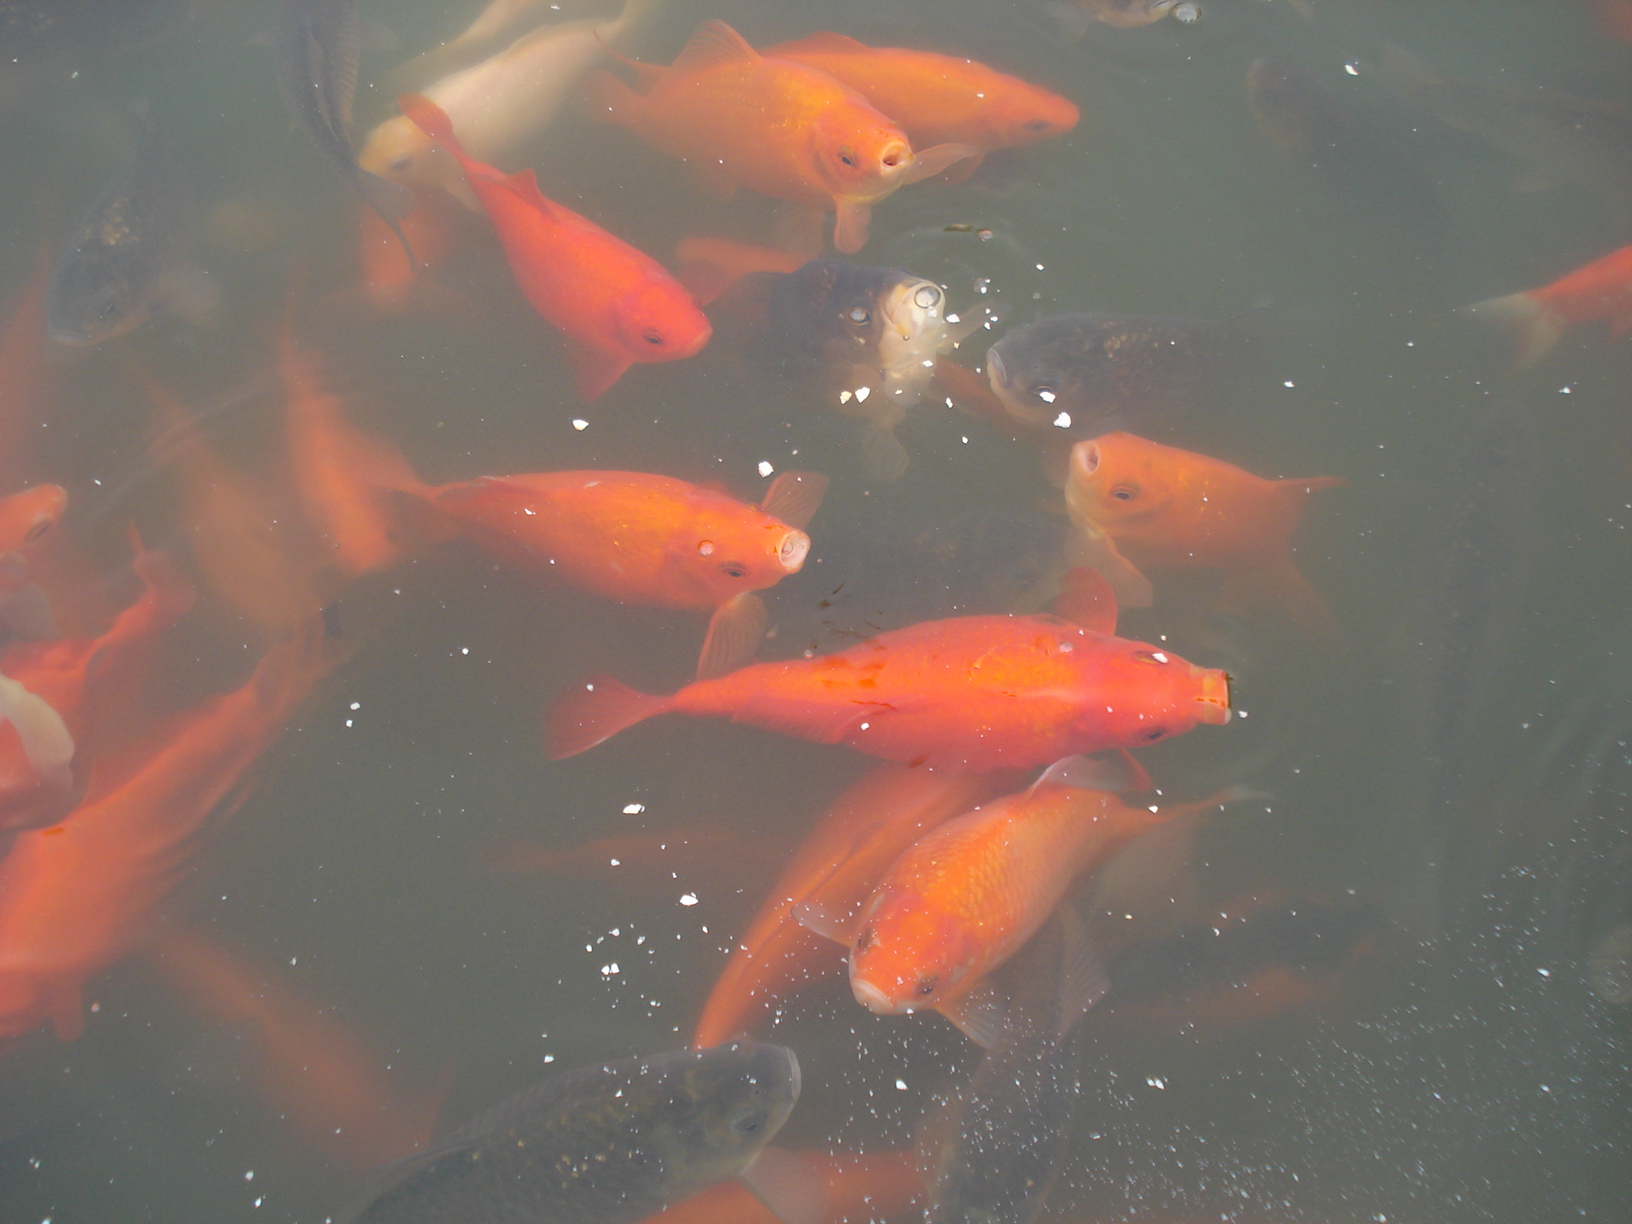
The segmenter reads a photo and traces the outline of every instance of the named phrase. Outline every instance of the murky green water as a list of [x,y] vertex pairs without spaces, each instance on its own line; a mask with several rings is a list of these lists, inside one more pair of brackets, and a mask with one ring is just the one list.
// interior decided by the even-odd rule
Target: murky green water
[[[1262,302],[1263,365],[1234,379],[1170,440],[1272,475],[1347,477],[1311,505],[1296,556],[1345,626],[1342,654],[1163,604],[1125,616],[1121,630],[1235,672],[1242,719],[1143,753],[1165,792],[1189,796],[1240,782],[1273,796],[1215,821],[1198,851],[1209,896],[1260,888],[1406,909],[1423,825],[1456,829],[1440,884],[1459,906],[1441,949],[1418,960],[1379,922],[1379,951],[1319,1005],[1243,1026],[1199,1021],[1179,1036],[1091,1017],[1075,1152],[1047,1216],[1067,1220],[1618,1221],[1631,1210],[1628,1017],[1587,986],[1586,950],[1627,906],[1631,384],[1627,344],[1582,327],[1534,370],[1513,375],[1499,338],[1452,316],[1450,307],[1544,283],[1627,242],[1627,206],[1580,184],[1518,193],[1513,161],[1341,69],[1394,42],[1467,79],[1543,84],[1616,104],[1628,102],[1632,47],[1596,35],[1590,4],[1552,0],[1414,4],[1318,0],[1312,24],[1277,0],[1213,0],[1199,24],[1091,30],[1069,43],[1043,0],[696,5],[674,0],[635,43],[665,63],[703,17],[726,18],[758,46],[817,30],[971,55],[1065,93],[1085,119],[1067,138],[996,156],[970,183],[907,189],[879,206],[864,258],[941,281],[957,309],[994,308],[994,332],[1063,310],[1226,316]],[[690,675],[701,623],[538,584],[459,549],[428,555],[341,597],[353,654],[271,750],[245,807],[210,840],[167,912],[253,961],[360,1033],[411,1096],[449,1075],[443,1119],[454,1123],[552,1069],[679,1046],[773,871],[831,799],[871,764],[860,756],[715,722],[666,719],[564,763],[541,759],[540,710],[594,670],[667,692]],[[761,461],[831,475],[806,568],[767,594],[775,633],[764,656],[841,646],[849,633],[950,613],[935,562],[904,563],[925,531],[976,511],[1059,512],[1031,450],[967,416],[924,406],[902,428],[913,466],[898,484],[869,483],[847,424],[766,393],[724,342],[685,363],[636,368],[599,404],[579,405],[556,338],[524,305],[495,249],[477,241],[445,275],[465,303],[405,316],[353,310],[305,320],[357,422],[397,440],[427,480],[591,467],[658,471],[759,497]],[[115,56],[79,52],[0,70],[0,286],[10,296],[129,150],[135,98],[178,135],[210,215],[196,250],[227,296],[215,328],[164,321],[86,353],[58,354],[55,409],[25,483],[54,479],[71,491],[65,530],[115,572],[128,524],[186,556],[171,472],[153,460],[139,365],[209,419],[213,442],[238,463],[271,465],[280,412],[272,344],[293,266],[313,296],[351,286],[355,201],[288,127],[258,33],[264,6],[219,0],[170,39]],[[343,1212],[358,1183],[259,1090],[252,1037],[188,1008],[138,953],[89,984],[87,1031],[70,1045],[40,1031],[0,1057],[0,1221],[320,1221]],[[1419,641],[1485,624],[1425,573],[1465,443],[1498,396],[1529,410],[1536,448],[1500,480],[1528,482],[1536,511],[1517,527],[1536,554],[1486,687],[1436,696],[1439,711],[1477,704],[1450,783],[1455,814],[1424,810]],[[791,1002],[771,1036],[800,1052],[805,1094],[784,1136],[795,1145],[884,1152],[910,1146],[927,1096],[970,1070],[974,1052],[939,1018],[873,1017],[836,980]],[[1371,203],[1327,195],[1256,130],[1242,81],[1262,53],[1295,62],[1370,116],[1432,185],[1444,213],[1443,271],[1428,284]],[[630,135],[566,117],[526,157],[550,193],[662,258],[687,234],[749,232],[771,217],[765,200],[709,201]],[[481,858],[501,838],[568,848],[602,835],[725,825],[742,846],[646,872],[496,873]],[[238,684],[264,638],[207,602],[171,654],[177,687],[194,694]],[[359,125],[391,113],[380,74],[468,19],[460,6],[407,0],[369,6],[398,41],[365,54]],[[990,539],[957,555],[975,598],[1013,573],[1015,548]],[[266,232],[218,222],[228,203]]]

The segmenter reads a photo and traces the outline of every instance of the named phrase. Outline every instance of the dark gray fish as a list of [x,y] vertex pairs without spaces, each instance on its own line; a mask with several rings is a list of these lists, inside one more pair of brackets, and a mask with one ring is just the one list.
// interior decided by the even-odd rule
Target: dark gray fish
[[863,456],[869,474],[883,481],[898,478],[909,460],[893,431],[907,410],[918,402],[932,377],[938,356],[950,350],[970,328],[948,319],[945,293],[938,284],[897,268],[866,265],[825,256],[811,261],[793,273],[760,273],[747,279],[742,291],[753,298],[763,294],[764,316],[751,330],[755,361],[767,375],[814,389],[845,414],[864,420]]
[[175,31],[191,14],[191,0],[0,0],[0,53],[8,58],[33,56],[74,49],[115,50],[137,46]]
[[46,302],[47,330],[52,339],[65,344],[92,345],[134,329],[156,313],[170,311],[195,319],[208,315],[218,301],[218,291],[201,270],[186,261],[186,248],[194,217],[190,188],[172,139],[148,116],[135,154],[94,203],[54,266]]
[[287,110],[335,172],[354,185],[371,207],[391,226],[412,263],[417,263],[398,222],[412,210],[416,199],[411,189],[361,169],[351,140],[352,112],[358,74],[362,23],[355,0],[286,0],[270,40],[278,89]]
[[1623,208],[1632,206],[1632,114],[1625,107],[1531,86],[1486,84],[1444,77],[1418,56],[1391,45],[1367,68],[1381,83],[1409,103],[1429,111],[1449,127],[1471,133],[1521,165],[1517,190],[1532,191],[1575,185],[1607,191]]
[[1187,413],[1256,343],[1238,316],[1219,320],[1087,313],[1049,317],[1009,332],[987,352],[988,375],[993,392],[1015,418],[1033,428],[1059,427],[1085,437],[1101,433],[1112,418],[1136,430]]
[[967,1085],[956,1095],[947,1117],[929,1121],[920,1150],[921,1169],[928,1192],[927,1224],[1028,1224],[1040,1213],[1068,1151],[1077,1099],[1081,1094],[1079,1021],[1104,991],[1104,979],[1074,912],[1065,907],[1016,959],[1016,985],[1002,1036],[984,1057]]
[[1422,172],[1357,108],[1333,94],[1306,72],[1266,56],[1255,61],[1248,71],[1247,88],[1253,114],[1262,133],[1320,189],[1341,203],[1402,255],[1435,276],[1442,268],[1445,219],[1434,189]]
[[622,1224],[639,1220],[673,1200],[742,1174],[781,1127],[799,1096],[799,1064],[790,1049],[746,1041],[699,1051],[681,1051],[582,1068],[529,1087],[468,1123],[425,1152],[381,1170],[387,1180],[355,1218],[357,1224]]

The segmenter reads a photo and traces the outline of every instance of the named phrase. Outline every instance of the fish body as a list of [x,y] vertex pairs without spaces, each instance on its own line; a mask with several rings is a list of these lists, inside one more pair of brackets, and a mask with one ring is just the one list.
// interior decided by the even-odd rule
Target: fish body
[[353,1224],[473,1224],[477,1221],[575,1221],[584,1224],[632,1224],[669,1203],[742,1173],[785,1121],[799,1094],[799,1067],[791,1050],[757,1043],[740,1043],[697,1052],[675,1052],[582,1068],[529,1087],[466,1124],[427,1151],[380,1172],[389,1181],[356,1216]]
[[534,309],[567,337],[580,397],[589,402],[603,394],[632,364],[680,360],[699,352],[711,336],[711,327],[686,290],[653,259],[573,211],[543,197],[531,171],[510,177],[464,154],[447,117],[435,104],[411,95],[400,100],[406,115],[454,156],[495,227],[520,289]]
[[767,374],[819,390],[844,413],[864,420],[863,455],[869,474],[879,479],[897,479],[907,467],[907,456],[894,431],[907,410],[917,403],[933,376],[938,356],[950,350],[963,332],[947,320],[946,294],[938,284],[901,270],[823,256],[788,274],[764,273],[755,278],[767,289],[763,318],[754,329],[756,355]]
[[[324,161],[343,179],[353,184],[371,207],[393,226],[414,208],[413,192],[360,167],[351,140],[352,113],[359,67],[361,20],[355,0],[284,0],[270,39],[278,90],[286,110],[311,141]],[[412,260],[412,253],[399,228],[396,233]]]
[[1546,355],[1570,327],[1588,323],[1607,322],[1611,336],[1617,338],[1632,330],[1632,244],[1591,262],[1540,288],[1486,300],[1465,308],[1465,313],[1498,326],[1514,338],[1519,368],[1532,366]]
[[[496,55],[434,81],[420,92],[447,114],[467,154],[478,161],[505,164],[551,125],[586,73],[607,58],[607,48],[614,46],[661,0],[628,0],[616,19],[591,18],[546,24],[529,31]],[[377,125],[366,138],[357,159],[362,169],[416,190],[442,189],[476,207],[456,160],[408,118],[400,114]]]
[[1110,420],[1163,423],[1190,410],[1252,343],[1233,318],[1219,320],[1089,313],[1049,317],[1009,332],[987,352],[988,376],[993,393],[1014,416],[1028,425],[1097,430]]
[[820,743],[842,743],[876,757],[952,771],[976,772],[1041,765],[1064,756],[1151,743],[1184,733],[1199,723],[1223,724],[1229,718],[1228,681],[1223,672],[1199,668],[1157,648],[1047,616],[979,616],[933,621],[886,633],[847,650],[815,658],[756,664],[718,678],[697,682],[668,697],[639,694],[614,680],[598,679],[562,701],[550,717],[548,749],[552,759],[574,755],[639,721],[667,712],[722,717]]
[[178,881],[202,842],[201,831],[212,816],[219,819],[249,772],[277,736],[292,710],[334,663],[316,628],[270,649],[244,687],[204,705],[189,715],[129,778],[80,806],[61,824],[20,834],[0,866],[0,1037],[20,1036],[49,1019],[61,1039],[72,1040],[84,1027],[80,996],[83,983],[115,961],[146,934],[157,907]]
[[1302,577],[1291,559],[1291,541],[1311,492],[1343,484],[1339,478],[1269,480],[1212,457],[1184,451],[1122,432],[1078,443],[1072,453],[1066,492],[1067,511],[1079,529],[1084,562],[1103,572],[1125,601],[1149,602],[1150,589],[1141,569],[1213,569],[1224,573],[1223,603],[1237,609],[1281,609],[1316,637],[1329,638],[1337,631],[1330,609]]
[[596,73],[588,83],[591,115],[631,130],[660,151],[684,160],[725,189],[744,187],[775,198],[838,211],[833,243],[839,250],[851,254],[865,243],[871,205],[906,183],[938,172],[975,150],[962,146],[943,146],[915,154],[904,132],[858,93],[817,69],[761,55],[724,22],[708,21],[669,68],[641,65],[642,89],[637,92],[607,72]]
[[698,1020],[693,1048],[706,1048],[748,1034],[788,993],[838,970],[830,944],[794,918],[795,906],[814,906],[846,923],[869,897],[881,872],[918,837],[1003,788],[1005,775],[948,774],[887,764],[871,770],[836,798],[777,879],[758,913],[735,943],[730,959],[713,988]]
[[134,330],[157,312],[171,311],[198,319],[214,307],[218,294],[206,277],[185,261],[185,247],[192,221],[188,188],[171,139],[148,117],[132,161],[118,173],[84,216],[54,267],[46,301],[47,332],[53,340],[65,344],[90,346]]
[[960,178],[972,173],[986,153],[999,148],[1024,146],[1069,132],[1081,117],[1076,105],[1058,94],[970,59],[907,48],[873,48],[840,33],[820,33],[764,49],[765,56],[800,63],[824,72],[865,96],[877,109],[898,122],[915,149],[953,142],[979,151],[956,164],[950,174]]

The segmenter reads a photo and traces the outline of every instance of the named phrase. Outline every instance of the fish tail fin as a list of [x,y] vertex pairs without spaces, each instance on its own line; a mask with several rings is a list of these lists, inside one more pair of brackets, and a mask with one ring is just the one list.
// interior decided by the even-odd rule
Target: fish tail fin
[[1521,292],[1485,300],[1463,308],[1462,313],[1484,320],[1504,331],[1514,340],[1516,348],[1515,368],[1523,369],[1534,365],[1552,349],[1566,330],[1567,322],[1557,310],[1530,292]]
[[633,126],[642,100],[641,95],[611,72],[601,68],[586,77],[582,99],[582,111],[589,118],[628,128]]
[[1289,556],[1268,564],[1234,572],[1227,576],[1220,594],[1220,603],[1225,609],[1245,614],[1281,613],[1288,617],[1313,641],[1320,646],[1334,649],[1341,645],[1342,635],[1338,620],[1325,599],[1306,581]]
[[669,708],[669,698],[640,692],[611,677],[595,677],[561,699],[546,716],[545,756],[552,760],[564,759],[584,752],[627,728],[663,712]]

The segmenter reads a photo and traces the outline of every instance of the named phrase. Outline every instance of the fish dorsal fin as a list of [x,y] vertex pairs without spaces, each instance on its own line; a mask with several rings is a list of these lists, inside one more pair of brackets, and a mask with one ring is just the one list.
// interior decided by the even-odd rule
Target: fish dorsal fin
[[789,53],[804,54],[865,54],[876,50],[847,35],[835,32],[817,32],[800,39],[780,44],[773,50],[780,56],[785,56]]
[[759,61],[762,57],[739,33],[723,21],[713,19],[703,23],[686,46],[669,67],[669,72],[687,75],[703,72],[726,65]]
[[769,487],[760,505],[763,512],[792,527],[804,529],[820,506],[829,482],[825,475],[794,471],[780,473]]
[[1098,790],[1115,793],[1136,789],[1140,779],[1131,772],[1128,761],[1118,756],[1100,757],[1073,755],[1055,762],[1036,780],[1031,789],[1031,793],[1048,786]]
[[1068,570],[1062,578],[1060,592],[1053,605],[1055,614],[1087,630],[1108,635],[1115,635],[1118,610],[1117,596],[1109,580],[1096,570],[1081,565]]

